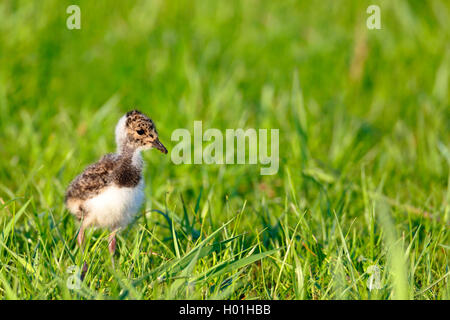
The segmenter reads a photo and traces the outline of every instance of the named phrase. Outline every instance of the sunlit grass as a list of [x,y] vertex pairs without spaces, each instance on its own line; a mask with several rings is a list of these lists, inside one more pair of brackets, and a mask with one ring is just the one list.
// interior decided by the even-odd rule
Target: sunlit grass
[[[66,7],[74,1],[21,1],[5,0],[0,2],[0,298],[9,299],[450,299],[449,271],[450,157],[450,112],[448,86],[450,60],[449,37],[449,4],[445,1],[415,2],[402,0],[340,3],[333,1],[290,2],[260,1],[166,1],[77,1],[82,11],[82,29],[70,31],[65,27]],[[170,156],[151,151],[145,153],[146,203],[134,225],[119,235],[115,271],[110,261],[105,230],[87,232],[87,250],[82,254],[76,246],[77,223],[63,206],[64,191],[71,179],[90,163],[115,150],[113,133],[118,117],[131,108],[138,108],[152,117]],[[178,128],[193,129],[193,120],[203,120],[203,128],[269,128],[280,129],[280,168],[276,176],[260,176],[260,165],[174,165],[170,160],[171,132]],[[366,30],[366,6],[379,3],[382,11],[382,30]],[[90,268],[78,290],[68,288],[70,266],[81,266],[84,258]],[[368,290],[374,265],[379,271],[379,289]]]

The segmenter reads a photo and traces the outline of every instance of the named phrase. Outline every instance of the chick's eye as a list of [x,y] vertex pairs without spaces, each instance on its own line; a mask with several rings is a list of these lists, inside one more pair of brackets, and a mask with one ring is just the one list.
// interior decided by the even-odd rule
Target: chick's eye
[[142,129],[135,131],[140,135],[142,135],[146,132]]

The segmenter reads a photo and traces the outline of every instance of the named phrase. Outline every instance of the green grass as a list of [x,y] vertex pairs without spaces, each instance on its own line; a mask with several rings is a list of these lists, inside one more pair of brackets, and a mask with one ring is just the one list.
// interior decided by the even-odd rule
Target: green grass
[[[57,0],[31,1],[2,0],[0,10],[0,299],[77,299],[82,298],[137,299],[449,299],[450,129],[449,83],[450,61],[450,6],[448,1],[287,1],[61,1]],[[203,128],[280,128],[280,171],[274,176],[260,176],[259,165],[174,165],[169,158],[156,151],[145,152],[146,203],[136,223],[119,235],[115,271],[111,266],[105,230],[89,231],[85,258],[90,267],[79,291],[67,288],[70,266],[81,266],[83,257],[75,242],[78,225],[62,204],[66,186],[88,164],[115,149],[113,133],[116,121],[125,111],[137,107],[154,118],[162,142],[170,149],[176,144],[169,139],[176,128],[193,129],[193,120],[203,120]],[[66,30],[66,7],[71,4],[81,5],[82,30]],[[381,5],[382,30],[366,29],[366,7],[371,4]],[[378,266],[380,289],[367,289],[372,266]]]

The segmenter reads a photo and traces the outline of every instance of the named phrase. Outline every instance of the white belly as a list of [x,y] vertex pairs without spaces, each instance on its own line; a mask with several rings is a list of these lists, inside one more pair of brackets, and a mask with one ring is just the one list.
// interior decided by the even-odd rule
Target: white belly
[[95,197],[90,199],[86,203],[86,208],[88,212],[87,224],[105,228],[109,228],[113,229],[127,226],[133,219],[144,201],[144,184],[142,178],[137,187],[132,188],[112,186],[107,188],[101,193]]

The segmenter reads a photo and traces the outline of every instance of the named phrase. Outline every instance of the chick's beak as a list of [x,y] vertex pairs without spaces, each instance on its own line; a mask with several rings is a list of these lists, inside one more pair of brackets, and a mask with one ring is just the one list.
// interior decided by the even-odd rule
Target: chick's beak
[[157,139],[152,142],[152,146],[160,151],[165,154],[169,153],[168,152],[164,145],[158,140],[160,139]]

